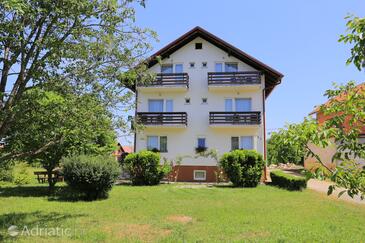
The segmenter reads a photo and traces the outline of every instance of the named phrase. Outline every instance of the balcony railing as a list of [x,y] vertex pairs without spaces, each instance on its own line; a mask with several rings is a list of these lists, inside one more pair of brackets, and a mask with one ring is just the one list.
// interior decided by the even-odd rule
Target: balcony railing
[[138,112],[137,115],[137,120],[143,124],[144,125],[187,125],[187,113],[185,112]]
[[208,85],[241,85],[260,84],[261,82],[261,76],[260,72],[254,71],[250,71],[252,72],[208,72]]
[[188,89],[189,85],[189,78],[188,73],[158,73],[157,75],[156,73],[156,78],[152,81],[142,86],[163,86],[167,87],[172,86],[186,86]]
[[257,125],[261,123],[261,117],[260,112],[210,112],[209,119],[209,123],[213,125],[216,124],[222,124],[241,125]]

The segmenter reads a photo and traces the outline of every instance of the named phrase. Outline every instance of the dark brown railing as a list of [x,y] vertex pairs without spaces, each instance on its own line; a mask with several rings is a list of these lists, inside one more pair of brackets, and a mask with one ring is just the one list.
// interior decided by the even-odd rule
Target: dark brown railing
[[260,84],[261,82],[261,76],[260,72],[254,71],[250,71],[252,72],[208,72],[208,85],[239,85],[256,84]]
[[261,117],[260,112],[210,112],[209,117],[209,123],[212,124],[223,124],[242,125],[256,125],[261,123]]
[[189,78],[188,73],[160,73],[156,74],[156,79],[151,82],[144,85],[145,86],[184,86],[189,87]]
[[143,124],[144,125],[187,125],[187,113],[185,112],[138,112],[137,115],[137,120]]

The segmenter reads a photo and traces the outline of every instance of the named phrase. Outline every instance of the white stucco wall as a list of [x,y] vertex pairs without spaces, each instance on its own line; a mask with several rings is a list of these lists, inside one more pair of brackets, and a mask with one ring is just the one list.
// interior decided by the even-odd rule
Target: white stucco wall
[[[263,118],[260,126],[249,126],[213,127],[209,126],[209,112],[214,111],[225,111],[225,98],[251,98],[252,102],[252,111],[260,111],[262,116],[263,101],[262,92],[264,86],[263,77],[261,88],[254,90],[249,90],[209,91],[208,89],[207,72],[214,72],[215,62],[238,62],[238,71],[254,71],[256,70],[235,58],[230,56],[219,48],[200,38],[197,38],[174,53],[167,59],[162,60],[162,64],[183,64],[183,70],[189,74],[189,90],[181,92],[160,91],[146,92],[142,89],[138,91],[138,99],[137,112],[148,112],[148,99],[173,99],[174,105],[174,112],[187,112],[188,116],[188,126],[184,128],[156,127],[147,127],[142,131],[138,132],[136,138],[136,152],[147,148],[147,136],[155,135],[168,137],[168,153],[161,153],[161,157],[172,159],[178,156],[186,155],[195,156],[195,149],[198,137],[205,137],[208,149],[217,149],[220,154],[230,151],[231,147],[231,136],[254,136],[254,146],[257,151],[263,154],[264,150],[263,123]],[[215,165],[215,161],[205,158],[196,159],[190,158],[185,158],[182,165]],[[160,73],[160,64],[155,64],[150,70],[157,73]],[[203,49],[199,50],[195,49],[195,42],[203,42]],[[195,68],[189,68],[189,62],[195,62]],[[202,104],[202,98],[208,98],[207,104]],[[207,62],[207,68],[202,68],[202,62]],[[190,104],[185,104],[185,98],[190,98]]]

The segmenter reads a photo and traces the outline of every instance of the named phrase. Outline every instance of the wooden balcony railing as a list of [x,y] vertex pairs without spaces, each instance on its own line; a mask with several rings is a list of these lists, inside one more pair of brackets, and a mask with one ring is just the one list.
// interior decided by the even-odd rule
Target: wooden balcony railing
[[189,85],[189,78],[188,73],[157,73],[156,76],[155,80],[154,80],[142,86],[167,86],[165,87],[174,86],[186,86],[188,89]]
[[187,113],[185,112],[138,112],[137,115],[137,120],[143,124],[144,125],[187,125]]
[[261,117],[260,112],[210,112],[209,119],[209,123],[212,124],[222,124],[241,125],[257,125],[261,123]]
[[250,71],[252,72],[208,72],[208,85],[241,85],[256,84],[260,84],[261,82],[261,76],[260,72],[254,71]]

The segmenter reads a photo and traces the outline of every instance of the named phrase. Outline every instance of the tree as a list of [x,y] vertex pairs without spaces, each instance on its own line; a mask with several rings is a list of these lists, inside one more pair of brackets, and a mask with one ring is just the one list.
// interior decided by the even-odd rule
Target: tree
[[8,151],[9,158],[23,157],[31,161],[37,159],[43,166],[47,170],[49,187],[52,189],[57,181],[52,180],[52,171],[59,163],[62,157],[75,154],[102,154],[111,153],[115,142],[116,135],[112,125],[111,115],[97,98],[91,95],[65,95],[52,91],[46,91],[38,89],[33,89],[26,92],[23,97],[15,108],[17,116],[11,129],[8,131],[6,141],[7,145],[5,150]]
[[303,164],[304,151],[303,147],[296,144],[292,144],[288,143],[286,138],[288,135],[286,129],[281,129],[277,132],[273,132],[267,142],[268,162],[271,164],[286,163]]
[[[66,92],[77,93],[89,93],[97,95],[99,99],[109,106],[109,110],[126,110],[132,105],[133,96],[129,89],[133,89],[135,80],[143,81],[145,77],[151,77],[145,71],[144,65],[138,65],[146,52],[150,50],[149,40],[155,37],[155,33],[147,29],[138,28],[135,24],[135,17],[134,2],[144,6],[144,0],[25,0],[21,1],[11,0],[2,0],[0,6],[0,139],[4,138],[9,130],[13,130],[12,126],[17,116],[15,107],[24,100],[25,93],[30,90],[47,86],[57,86]],[[40,143],[29,152],[36,153],[49,145],[48,143]],[[119,127],[127,125],[120,115],[113,120]]]

